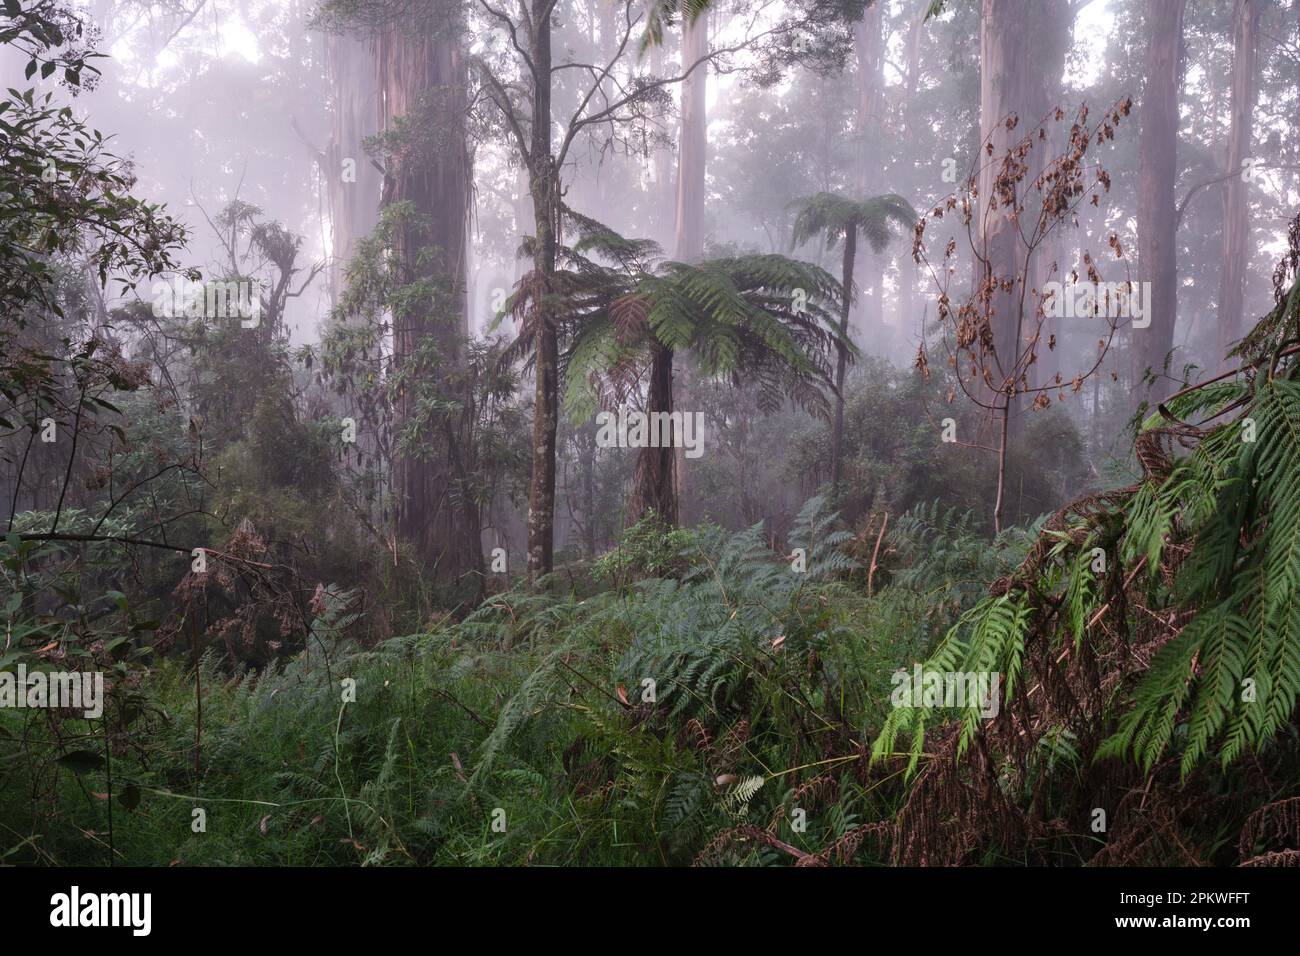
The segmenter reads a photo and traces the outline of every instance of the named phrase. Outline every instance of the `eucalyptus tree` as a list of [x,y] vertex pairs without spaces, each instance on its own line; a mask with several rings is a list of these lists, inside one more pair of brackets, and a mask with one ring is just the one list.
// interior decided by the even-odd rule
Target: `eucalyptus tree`
[[[1182,69],[1183,47],[1182,37],[1186,0],[1150,0],[1147,7],[1146,61],[1148,73],[1139,109],[1141,128],[1139,152],[1139,191],[1137,216],[1140,266],[1153,288],[1152,326],[1141,349],[1135,349],[1135,377],[1144,380],[1148,370],[1154,370],[1154,382],[1173,348],[1177,313],[1177,209],[1175,201],[1179,131],[1179,79]],[[1157,385],[1155,398],[1163,398],[1168,386],[1163,382]]]
[[[1219,317],[1216,353],[1225,365],[1232,345],[1244,331],[1244,285],[1249,262],[1250,224],[1247,176],[1237,175],[1226,179],[1223,186],[1223,247],[1218,298]],[[1258,97],[1257,62],[1262,4],[1253,0],[1235,0],[1232,17],[1233,59],[1230,117],[1226,171],[1240,171],[1250,159],[1253,119]]]
[[[316,24],[333,32],[367,40],[373,45],[380,130],[365,144],[383,170],[380,208],[403,212],[389,219],[395,281],[406,291],[388,303],[393,352],[391,380],[393,435],[402,436],[392,460],[395,530],[438,585],[481,585],[484,568],[480,531],[465,463],[470,457],[472,392],[468,367],[466,282],[473,157],[469,133],[470,89],[467,31],[469,5],[463,0],[329,0],[317,11]],[[357,237],[340,234],[341,242]]]

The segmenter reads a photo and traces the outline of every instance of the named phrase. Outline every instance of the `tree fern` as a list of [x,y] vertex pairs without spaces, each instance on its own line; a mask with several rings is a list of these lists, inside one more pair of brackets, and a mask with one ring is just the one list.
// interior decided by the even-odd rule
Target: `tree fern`
[[[1182,760],[1183,774],[1190,772],[1223,730],[1228,732],[1219,756],[1225,766],[1249,747],[1263,746],[1291,715],[1300,691],[1300,448],[1300,389],[1293,380],[1259,377],[1252,400],[1238,421],[1222,425],[1192,453],[1149,500],[1159,518],[1137,526],[1148,537],[1145,554],[1158,558],[1176,523],[1167,516],[1179,502],[1188,505],[1176,518],[1195,545],[1178,571],[1173,592],[1185,606],[1195,608],[1196,617],[1157,656],[1134,698],[1134,706],[1107,747],[1106,753],[1134,752],[1148,767],[1167,749],[1182,707],[1187,706],[1187,737]],[[1170,529],[1157,541],[1154,528]]]

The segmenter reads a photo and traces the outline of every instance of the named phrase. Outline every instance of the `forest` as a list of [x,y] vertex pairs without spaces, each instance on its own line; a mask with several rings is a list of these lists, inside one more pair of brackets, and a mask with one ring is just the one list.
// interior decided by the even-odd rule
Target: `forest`
[[1290,867],[1300,854],[1300,0],[0,0],[0,865],[27,867]]

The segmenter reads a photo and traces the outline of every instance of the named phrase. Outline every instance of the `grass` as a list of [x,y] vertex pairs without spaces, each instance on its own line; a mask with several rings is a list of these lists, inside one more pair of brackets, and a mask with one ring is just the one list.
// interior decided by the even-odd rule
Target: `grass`
[[[211,653],[195,669],[174,658],[135,669],[111,691],[105,720],[91,722],[41,711],[0,711],[0,823],[7,863],[99,864],[132,865],[664,865],[791,860],[789,852],[754,844],[715,845],[718,835],[781,818],[781,841],[814,854],[861,821],[886,815],[898,791],[867,783],[854,748],[868,745],[887,708],[890,672],[919,655],[928,636],[921,596],[889,588],[873,599],[817,573],[799,575],[761,549],[755,532],[728,537],[715,530],[701,539],[683,576],[626,583],[586,599],[519,590],[496,596],[468,619],[365,650],[340,639],[256,672],[232,673]],[[76,749],[104,754],[108,734],[112,758],[88,769],[58,758]],[[196,832],[195,809],[203,810],[205,832]]]

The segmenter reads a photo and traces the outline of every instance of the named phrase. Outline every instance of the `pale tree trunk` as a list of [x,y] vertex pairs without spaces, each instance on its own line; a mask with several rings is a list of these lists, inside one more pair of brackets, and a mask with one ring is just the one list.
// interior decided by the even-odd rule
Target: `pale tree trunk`
[[[681,262],[698,262],[704,255],[705,178],[707,162],[707,63],[699,63],[709,52],[709,14],[706,10],[692,23],[683,23],[680,69],[691,72],[681,84],[681,108],[676,191],[674,257]],[[639,454],[628,515],[630,521],[647,506],[645,496],[652,486],[662,499],[654,506],[672,525],[678,521],[678,502],[684,497],[686,484],[684,449],[679,447],[665,452],[660,449],[644,448]],[[652,384],[666,373],[662,365],[667,362],[667,385],[671,392],[673,351],[657,350],[652,369]],[[665,487],[658,477],[666,459],[670,460],[671,480]]]
[[[463,333],[465,325],[466,230],[471,165],[464,127],[467,76],[463,56],[452,31],[412,29],[409,24],[394,24],[378,38],[378,72],[383,124],[386,129],[418,110],[432,111],[424,118],[439,128],[438,147],[417,149],[390,157],[383,191],[385,204],[409,202],[426,223],[409,223],[395,240],[407,282],[431,279],[439,291],[433,298],[394,316],[394,365],[414,371],[416,380],[396,398],[394,432],[399,433],[416,413],[416,390],[434,376],[445,396],[473,408],[463,370]],[[481,591],[483,566],[478,513],[466,475],[468,424],[462,416],[434,416],[420,436],[425,447],[396,455],[394,479],[398,536],[412,545],[433,581]],[[437,352],[431,361],[419,355],[431,347]]]
[[[874,2],[865,12],[862,20],[855,27],[855,50],[857,59],[859,91],[857,114],[858,128],[866,143],[874,145],[883,130],[884,109],[883,72],[885,38],[883,30],[882,4]],[[870,151],[864,150],[858,172],[859,189],[865,194],[879,186],[879,172],[871,161]]]
[[[902,124],[899,136],[902,143],[910,142],[911,123],[921,71],[921,39],[925,16],[925,8],[918,6],[912,16],[906,43],[905,95],[902,113]],[[920,318],[916,314],[916,303],[917,267],[911,256],[911,236],[907,236],[905,250],[898,258],[899,286],[899,324],[905,330],[910,330],[911,324]]]
[[[1051,107],[1050,96],[1059,83],[1062,59],[1060,34],[1068,6],[1063,0],[983,0],[981,23],[980,142],[992,144],[991,156],[980,147],[979,208],[974,237],[983,262],[976,261],[976,284],[991,279],[1002,283],[990,294],[990,319],[997,362],[990,372],[992,389],[976,386],[986,402],[1012,376],[1022,350],[1027,326],[1033,325],[1032,301],[1023,288],[1025,247],[1008,206],[990,207],[996,177],[1006,152],[1039,127]],[[1030,198],[1033,181],[1044,167],[1046,147],[1038,142],[1030,153],[1030,171],[1018,188],[1019,195]],[[1019,398],[998,398],[996,404],[1005,405],[1003,435],[1014,435],[1021,423]],[[1007,119],[1014,116],[1019,120],[1013,129],[1007,129]],[[1022,295],[1025,301],[1026,316],[1021,313]]]
[[[913,13],[906,42],[906,68],[905,86],[907,105],[911,107],[918,88],[921,69],[920,62],[921,40],[925,22],[925,9],[918,6]],[[904,127],[906,130],[907,122],[906,117],[910,115],[910,109],[905,111]]]
[[328,273],[329,293],[334,306],[345,289],[344,275],[347,264],[353,254],[356,240],[369,234],[375,226],[381,186],[381,175],[365,152],[362,141],[375,134],[380,116],[379,96],[373,55],[369,43],[346,35],[332,34],[327,38],[327,64],[334,98],[331,134],[324,161],[332,234],[332,259]]
[[[855,50],[857,58],[859,91],[857,115],[857,125],[864,145],[857,171],[858,199],[884,191],[873,148],[882,142],[884,135],[884,116],[883,65],[884,61],[883,4],[877,1],[865,10],[862,21],[855,26]],[[858,307],[858,342],[866,350],[878,353],[884,332],[883,309],[884,256],[867,247],[861,256]],[[838,468],[838,457],[834,468]]]
[[[1026,124],[1037,122],[1035,98],[1029,88],[1033,77],[1027,19],[1031,0],[983,0],[981,24],[980,147],[979,206],[974,235],[981,261],[976,261],[975,283],[1010,279],[1017,273],[1018,231],[1006,206],[991,209],[989,201],[1002,156],[1025,135]],[[1012,372],[1019,348],[1019,287],[1005,290],[999,287],[990,296],[989,308],[996,362],[989,372],[992,388],[976,384],[976,393],[989,403],[1002,403],[995,393]],[[1008,131],[1007,119],[1014,115],[1020,124]],[[982,144],[992,144],[992,154],[987,153]]]
[[618,30],[622,5],[618,0],[593,0],[593,4],[596,8],[596,15],[593,19],[599,22],[599,49],[602,62],[606,61],[615,52],[619,39]]
[[864,244],[859,266],[857,270],[861,277],[858,285],[857,314],[853,339],[866,354],[883,354],[884,329],[883,300],[883,282],[885,274],[885,256],[874,251],[868,244]]
[[[515,233],[520,236],[535,235],[536,224],[528,168],[520,168],[516,175],[515,184],[515,196],[512,202],[512,208],[515,219]],[[512,279],[516,282],[527,272],[529,267],[527,258],[522,256],[515,260],[512,272]]]
[[[1031,290],[1042,291],[1048,281],[1062,281],[1063,258],[1074,259],[1068,245],[1076,241],[1072,235],[1068,240],[1063,230],[1067,224],[1056,223],[1033,252],[1030,271],[1031,294],[1026,297],[1027,315],[1021,332],[1021,349],[1033,349],[1035,360],[1028,370],[1028,384],[1037,387],[1053,383],[1062,369],[1060,358],[1064,337],[1077,331],[1046,320],[1040,329],[1036,318],[1037,302]],[[1043,98],[1038,106],[1046,112],[1029,118],[1030,122],[1039,122],[1055,108],[1067,109],[1061,99],[1066,56],[1073,43],[1074,23],[1070,5],[1054,3],[1042,7],[1033,27],[1035,34],[1052,38],[1038,52],[1042,66],[1039,72]],[[1039,140],[1032,154],[1033,178],[1040,177],[1050,163],[1068,148],[1068,126],[1049,120],[1043,130],[1045,139]],[[1036,221],[1042,209],[1037,190],[1032,190],[1027,210],[1031,221]],[[1054,334],[1056,338],[1055,348],[1048,347]]]
[[[983,0],[981,14],[979,205],[973,231],[977,248],[973,279],[977,287],[990,283],[988,306],[995,356],[988,371],[989,383],[973,382],[973,393],[994,407],[992,422],[998,455],[998,474],[993,519],[995,530],[1002,529],[1009,444],[1023,425],[1023,402],[1015,393],[1023,384],[1016,373],[1026,327],[1033,322],[1033,303],[1024,287],[1026,250],[1008,204],[991,205],[1003,157],[1043,121],[1049,109],[1048,87],[1059,57],[1050,45],[1061,41],[1050,34],[1063,23],[1064,0]],[[1030,153],[1031,170],[1017,188],[1018,197],[1026,197],[1045,160],[1041,142]],[[1009,130],[1007,121],[1013,117],[1019,121]],[[1029,315],[1022,315],[1022,296]],[[991,154],[985,151],[984,143],[992,146]]]
[[[1175,189],[1179,114],[1178,105],[1182,28],[1187,0],[1148,0],[1147,13],[1146,84],[1140,108],[1138,231],[1140,279],[1151,283],[1152,305],[1149,327],[1134,331],[1133,351],[1139,358],[1134,377],[1135,388],[1146,367],[1159,374],[1173,346],[1177,309],[1176,221]],[[1152,398],[1161,399],[1171,391],[1163,378],[1151,387]]]
[[[706,113],[707,63],[700,63],[682,83],[674,255],[680,261],[688,262],[697,261],[703,257],[706,154],[707,148],[707,117]],[[708,15],[706,11],[692,24],[683,26],[682,51],[682,69],[687,70],[708,54]]]
[[[653,171],[654,181],[652,187],[654,199],[653,208],[654,237],[667,249],[675,231],[675,206],[676,200],[674,176],[674,157],[671,148],[665,146],[654,151],[653,160]],[[655,77],[662,77],[666,74],[664,44],[655,44],[650,51],[650,70]],[[665,135],[672,136],[670,128]]]
[[1236,0],[1233,15],[1234,52],[1231,95],[1231,120],[1227,156],[1227,170],[1239,173],[1227,179],[1223,193],[1223,251],[1218,302],[1218,345],[1216,358],[1221,368],[1226,367],[1226,355],[1232,345],[1243,333],[1243,285],[1249,257],[1248,184],[1240,173],[1242,163],[1250,154],[1253,112],[1257,93],[1255,73],[1260,13],[1260,0]]

